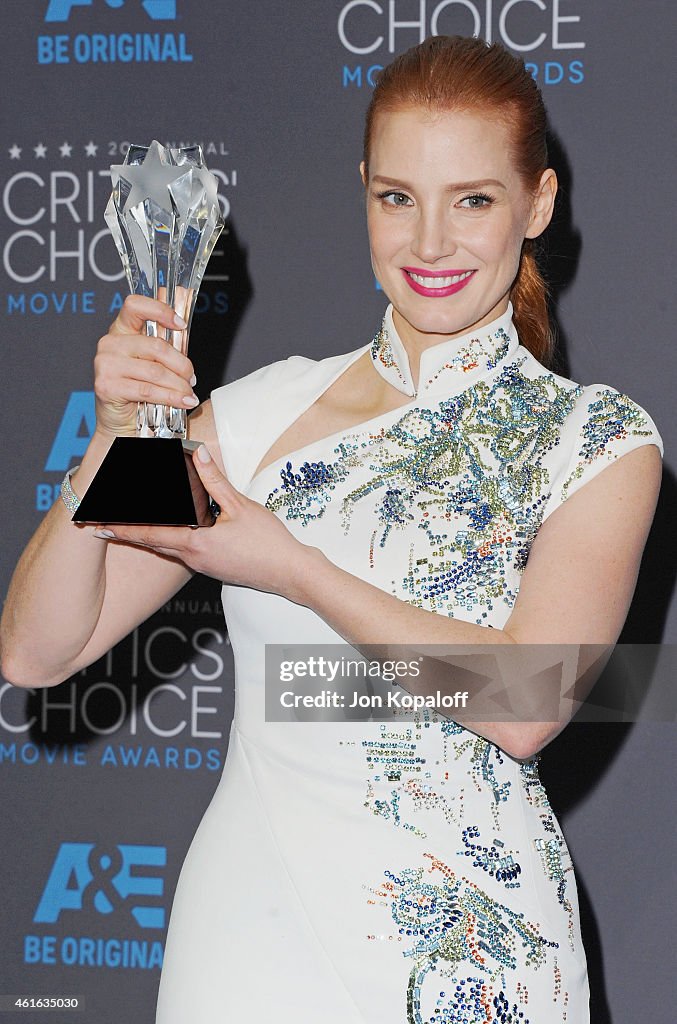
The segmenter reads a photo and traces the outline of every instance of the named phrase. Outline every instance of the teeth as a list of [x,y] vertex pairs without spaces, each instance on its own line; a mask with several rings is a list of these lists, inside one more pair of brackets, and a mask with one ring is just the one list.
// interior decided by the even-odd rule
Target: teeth
[[464,280],[471,275],[474,271],[468,271],[456,275],[429,277],[410,272],[409,273],[412,279],[417,283],[423,287],[430,288],[445,288]]

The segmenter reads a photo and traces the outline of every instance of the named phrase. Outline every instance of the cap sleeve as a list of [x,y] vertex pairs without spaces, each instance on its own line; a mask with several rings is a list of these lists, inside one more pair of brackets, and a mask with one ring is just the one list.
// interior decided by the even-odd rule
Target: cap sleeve
[[560,472],[556,474],[550,496],[543,515],[543,520],[582,486],[623,455],[643,445],[655,444],[663,456],[663,443],[657,427],[647,412],[628,396],[611,387],[600,385],[592,385],[583,389],[567,425],[562,445],[568,456]]

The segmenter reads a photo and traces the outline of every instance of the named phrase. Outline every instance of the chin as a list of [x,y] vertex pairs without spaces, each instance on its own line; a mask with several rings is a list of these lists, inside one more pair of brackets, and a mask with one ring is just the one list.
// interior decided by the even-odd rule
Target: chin
[[395,312],[414,330],[422,334],[451,335],[465,333],[481,322],[488,323],[497,318],[507,309],[509,293],[506,293],[488,307],[483,303],[479,306],[474,303],[468,302],[465,296],[451,296],[445,299],[431,298],[416,299],[414,303],[409,296],[402,297],[402,301],[398,302],[396,297],[391,299]]
[[[467,308],[428,310],[423,312],[419,312],[413,309],[407,309],[407,304],[398,305],[393,303],[395,309],[400,317],[410,325],[417,332],[423,334],[450,335],[458,334],[471,329],[484,316],[481,312]],[[428,301],[435,302],[441,302],[437,299]]]

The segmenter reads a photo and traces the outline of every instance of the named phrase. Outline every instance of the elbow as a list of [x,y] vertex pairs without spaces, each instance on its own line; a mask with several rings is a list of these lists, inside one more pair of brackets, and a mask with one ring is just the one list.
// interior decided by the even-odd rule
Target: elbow
[[27,640],[18,638],[7,616],[3,614],[0,630],[0,672],[5,681],[18,688],[29,689],[40,689],[56,686],[70,677],[76,669],[70,664],[45,663],[40,657],[41,653],[46,653],[44,644],[34,644]]
[[7,657],[3,655],[0,661],[0,671],[4,680],[13,686],[28,689],[33,687],[34,683],[26,673],[22,670],[22,666],[17,664],[14,660]]
[[522,761],[531,759],[536,755],[562,730],[564,723],[558,722],[542,723],[517,724],[510,727],[498,745],[513,759]]
[[16,663],[17,659],[11,656],[6,640],[3,637],[0,641],[0,673],[5,681],[15,686],[31,686],[27,682],[22,683],[23,675],[21,671],[21,667]]
[[4,646],[0,652],[0,671],[5,681],[18,688],[31,689],[44,688],[57,685],[68,677],[70,673],[61,674],[57,677],[47,675],[39,670],[24,659],[10,652],[9,653]]

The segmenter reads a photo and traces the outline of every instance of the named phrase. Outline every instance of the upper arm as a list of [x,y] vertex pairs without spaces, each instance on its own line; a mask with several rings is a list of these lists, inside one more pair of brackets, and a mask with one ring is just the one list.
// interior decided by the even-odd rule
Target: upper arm
[[504,629],[511,639],[521,643],[614,644],[625,621],[634,590],[642,554],[653,516],[660,486],[661,460],[657,444],[651,443],[636,448],[619,457],[567,498],[542,524],[533,542],[516,601]]
[[212,404],[211,400],[206,400],[188,417],[188,434],[190,439],[201,441],[205,444],[221,472],[225,472]]
[[[129,545],[110,543],[106,555],[105,592],[100,615],[94,632],[78,658],[74,671],[95,661],[166,603],[192,577],[192,573],[183,563],[149,550]],[[222,470],[222,462],[211,405],[207,400],[188,418],[190,439],[203,441]]]

